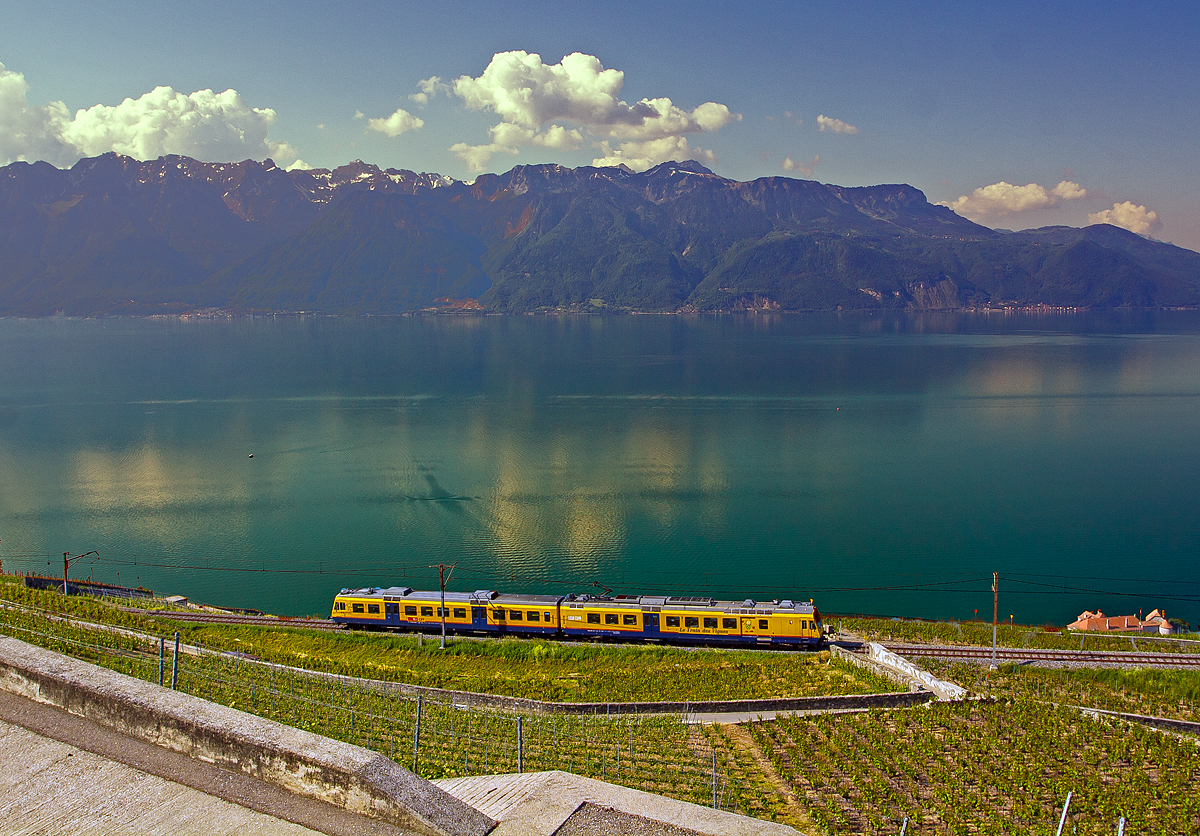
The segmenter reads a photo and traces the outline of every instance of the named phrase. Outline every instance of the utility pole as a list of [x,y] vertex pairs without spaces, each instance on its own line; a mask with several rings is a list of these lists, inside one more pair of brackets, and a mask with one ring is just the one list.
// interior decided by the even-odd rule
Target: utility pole
[[992,660],[992,668],[996,668],[997,664],[997,634],[998,612],[998,572],[993,572],[993,579],[994,608],[993,619],[993,637]]
[[72,557],[69,553],[63,553],[63,594],[68,596],[68,575],[69,565],[81,558],[91,556],[99,557],[99,552],[94,550],[78,555]]
[[440,612],[441,616],[441,649],[445,649],[446,645],[446,616],[445,587],[448,576],[445,570],[449,569],[451,575],[458,562],[451,564],[438,564],[440,582],[441,602]]

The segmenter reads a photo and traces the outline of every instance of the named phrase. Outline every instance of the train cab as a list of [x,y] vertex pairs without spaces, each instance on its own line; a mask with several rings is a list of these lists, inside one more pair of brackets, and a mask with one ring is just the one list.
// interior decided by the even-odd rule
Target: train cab
[[444,612],[442,606],[443,597],[440,591],[415,591],[408,587],[344,589],[335,597],[331,620],[354,627],[379,630],[429,630],[440,629],[444,619],[447,629],[453,631],[471,630],[473,626],[471,597],[468,593],[446,592]]

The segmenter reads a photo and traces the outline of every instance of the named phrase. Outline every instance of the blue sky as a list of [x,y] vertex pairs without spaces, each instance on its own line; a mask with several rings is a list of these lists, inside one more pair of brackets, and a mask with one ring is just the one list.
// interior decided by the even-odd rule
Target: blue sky
[[907,182],[989,226],[1016,228],[1108,221],[1200,250],[1200,8],[1189,4],[1080,2],[994,4],[761,2],[745,8],[726,3],[526,3],[503,7],[463,3],[350,2],[77,3],[48,0],[8,8],[0,42],[0,161],[45,158],[60,165],[113,147],[138,157],[181,152],[208,159],[275,158],[278,163],[331,167],[359,158],[376,164],[467,178],[525,163],[552,162],[573,166],[621,159],[638,168],[671,156],[694,156],[722,175],[741,180],[777,174],[846,185]]

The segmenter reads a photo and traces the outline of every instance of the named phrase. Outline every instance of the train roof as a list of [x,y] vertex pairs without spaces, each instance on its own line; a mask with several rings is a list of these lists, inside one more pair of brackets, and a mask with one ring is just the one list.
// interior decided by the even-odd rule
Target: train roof
[[[487,604],[513,606],[535,606],[554,605],[563,600],[563,596],[513,594],[499,593],[493,590],[478,590],[474,592],[445,592],[445,599],[447,603],[483,605]],[[440,602],[442,598],[441,590],[414,590],[408,587],[394,586],[389,588],[369,587],[356,589],[346,588],[341,590],[339,595],[360,598],[372,598],[387,601],[419,601]]]
[[796,613],[806,615],[816,612],[813,602],[800,602],[784,599],[776,599],[769,601],[756,601],[750,598],[739,601],[718,600],[712,597],[694,596],[598,596],[584,595],[564,603],[571,607],[603,606],[608,607],[625,607],[650,611],[675,610],[716,611],[745,614]]

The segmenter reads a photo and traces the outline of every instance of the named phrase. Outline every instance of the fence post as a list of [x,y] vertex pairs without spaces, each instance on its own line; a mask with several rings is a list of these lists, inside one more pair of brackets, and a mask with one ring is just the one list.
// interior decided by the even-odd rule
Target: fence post
[[1069,791],[1067,795],[1061,816],[1057,832],[1057,836],[1062,836],[1073,792]]
[[414,726],[413,749],[413,772],[418,775],[418,765],[420,737],[420,730],[423,706],[423,695],[419,694],[417,704],[416,721]]
[[713,809],[717,808],[717,753],[714,746],[712,754],[712,781]]
[[1118,823],[1118,831],[1117,836],[1124,836],[1125,823],[1126,823],[1125,817],[1121,816]]
[[523,773],[523,719],[519,714],[516,721],[517,737],[517,773]]
[[179,666],[179,658],[180,636],[178,632],[174,632],[174,645],[171,680],[171,690],[177,689],[178,670]]
[[164,685],[164,671],[165,649],[165,636],[160,636],[160,641],[158,665],[158,683],[160,687]]
[[902,827],[899,836],[905,836],[906,831],[907,829],[907,825],[909,820],[906,815],[903,820]]

